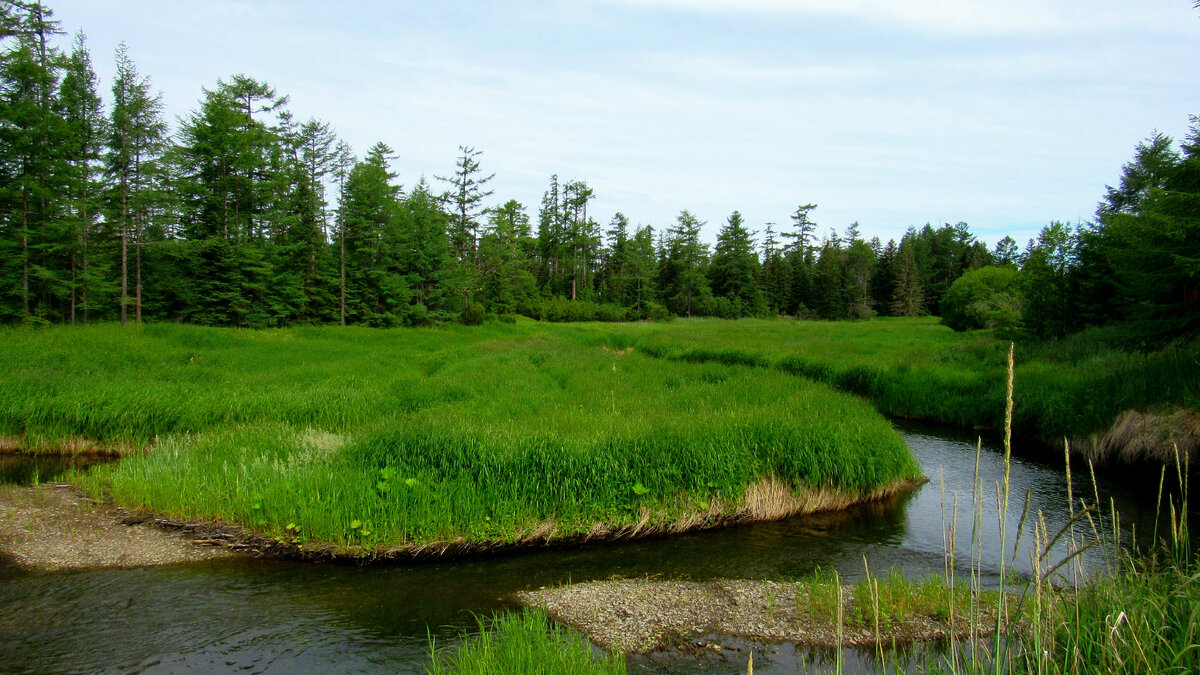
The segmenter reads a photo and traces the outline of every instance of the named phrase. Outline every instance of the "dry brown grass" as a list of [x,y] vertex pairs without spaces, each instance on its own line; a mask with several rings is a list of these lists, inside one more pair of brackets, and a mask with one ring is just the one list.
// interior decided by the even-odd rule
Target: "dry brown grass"
[[1200,466],[1200,412],[1175,407],[1172,411],[1146,412],[1131,410],[1121,413],[1107,430],[1084,439],[1075,439],[1071,444],[1072,451],[1098,464],[1135,464],[1152,462],[1175,466],[1177,447],[1180,458],[1187,457],[1190,466]]

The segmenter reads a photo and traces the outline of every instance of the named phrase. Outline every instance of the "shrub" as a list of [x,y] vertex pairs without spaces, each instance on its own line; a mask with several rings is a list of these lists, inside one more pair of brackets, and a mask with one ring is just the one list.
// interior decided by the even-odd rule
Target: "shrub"
[[1021,298],[1016,284],[1018,273],[1014,268],[989,266],[969,271],[952,284],[943,298],[940,306],[943,323],[957,331],[994,328],[1013,328],[1018,325],[1021,315]]
[[483,322],[485,310],[482,304],[472,301],[466,301],[460,315],[460,322],[465,325],[474,326],[481,325]]

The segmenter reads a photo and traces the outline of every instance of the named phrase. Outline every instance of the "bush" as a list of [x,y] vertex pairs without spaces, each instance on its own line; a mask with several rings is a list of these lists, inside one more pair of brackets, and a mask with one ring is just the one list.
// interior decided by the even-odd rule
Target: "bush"
[[485,310],[482,304],[472,301],[465,302],[459,318],[460,322],[465,325],[474,326],[481,325],[483,322]]
[[1014,268],[989,266],[969,271],[952,284],[943,298],[940,305],[942,322],[956,331],[997,328],[1014,328],[1019,324],[1021,313],[1021,298],[1016,284],[1018,273]]
[[618,322],[630,320],[630,311],[618,305],[603,303],[597,303],[585,300],[571,300],[558,295],[540,300],[533,300],[521,306],[520,312],[531,318],[551,322],[574,322],[593,321]]

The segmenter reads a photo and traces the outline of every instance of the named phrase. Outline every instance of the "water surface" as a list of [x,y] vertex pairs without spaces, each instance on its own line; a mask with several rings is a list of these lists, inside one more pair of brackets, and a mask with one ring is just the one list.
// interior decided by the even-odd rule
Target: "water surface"
[[[833,568],[850,580],[897,566],[910,576],[945,572],[945,526],[953,521],[954,496],[958,497],[958,539],[955,555],[956,574],[969,576],[976,462],[976,439],[946,429],[906,424],[900,429],[931,482],[901,497],[836,513],[644,541],[529,552],[449,562],[370,567],[243,559],[155,568],[90,570],[29,574],[0,561],[0,668],[18,672],[129,672],[240,671],[257,673],[332,672],[424,672],[431,644],[446,645],[477,626],[477,617],[513,607],[513,592],[579,581],[622,577],[799,579],[819,568]],[[1042,509],[1052,533],[1069,520],[1066,481],[1060,468],[1016,457],[1011,466],[1012,506],[1007,522],[1010,535],[1004,553],[1021,575],[1032,569],[1026,552],[1011,556],[1026,493],[1034,510]],[[997,582],[1000,556],[995,489],[1003,474],[1002,454],[985,443],[977,468],[984,493],[981,578],[989,585]],[[633,672],[729,672],[733,664],[744,664],[747,653],[729,650],[719,657],[700,659],[669,654],[632,659]],[[803,649],[729,641],[730,646],[756,650],[756,673],[796,672],[797,662],[820,660]],[[1116,500],[1124,528],[1152,529],[1152,499],[1103,482],[1103,498]],[[1103,551],[1088,553],[1088,565],[1103,564]],[[870,659],[863,656],[858,667],[870,668]]]

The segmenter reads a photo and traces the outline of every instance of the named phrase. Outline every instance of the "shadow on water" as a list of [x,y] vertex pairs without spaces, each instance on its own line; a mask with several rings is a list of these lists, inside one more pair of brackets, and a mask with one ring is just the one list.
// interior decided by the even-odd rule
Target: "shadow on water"
[[[949,504],[959,495],[959,527],[969,531],[976,441],[938,429],[903,424],[900,429],[931,481],[909,494],[840,512],[667,538],[438,563],[376,567],[338,566],[251,559],[155,568],[90,570],[26,574],[0,561],[0,653],[12,671],[58,671],[169,672],[243,669],[255,672],[422,672],[428,661],[430,638],[440,645],[454,642],[463,631],[476,631],[476,617],[514,607],[511,597],[516,591],[589,580],[619,578],[800,578],[820,567],[837,569],[849,582],[863,578],[864,556],[875,573],[899,566],[909,577],[944,572],[942,486]],[[715,659],[678,654],[635,657],[629,663],[635,672],[729,672],[744,667],[748,650],[754,647],[756,672],[794,672],[801,662],[821,669],[818,651],[784,645],[758,645],[724,639],[724,644],[744,648]],[[1044,510],[1051,530],[1066,522],[1066,483],[1059,469],[1020,458],[1013,461],[1014,512],[1028,492],[1032,508]],[[980,464],[986,523],[995,531],[995,485],[1004,469],[996,449],[985,447]],[[1122,505],[1122,523],[1143,522],[1146,502],[1130,491],[1107,485],[1101,487]],[[848,671],[875,669],[869,651],[853,654]],[[999,542],[984,537],[984,560],[998,561]],[[969,535],[960,534],[958,560],[963,571],[970,550]],[[1027,555],[1016,559],[1017,573],[1030,570]],[[983,567],[983,580],[995,579],[996,567]]]

